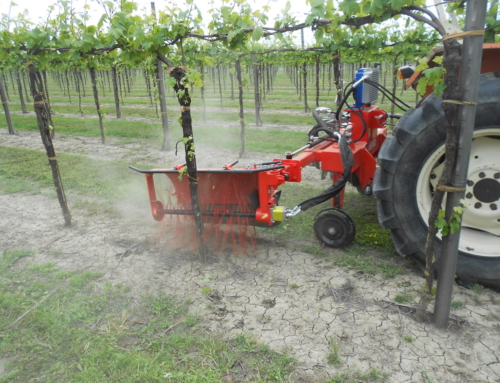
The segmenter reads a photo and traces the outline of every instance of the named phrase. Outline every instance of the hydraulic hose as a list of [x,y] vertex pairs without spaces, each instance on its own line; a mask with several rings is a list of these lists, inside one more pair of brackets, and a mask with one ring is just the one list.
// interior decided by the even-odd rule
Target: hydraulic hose
[[345,138],[341,138],[339,141],[339,144],[341,159],[344,170],[342,174],[342,178],[336,181],[327,189],[320,194],[315,197],[306,200],[302,202],[295,208],[299,211],[304,211],[310,208],[320,204],[334,197],[343,189],[349,178],[351,173],[351,169],[354,164],[354,160],[352,151],[350,147],[349,147]]

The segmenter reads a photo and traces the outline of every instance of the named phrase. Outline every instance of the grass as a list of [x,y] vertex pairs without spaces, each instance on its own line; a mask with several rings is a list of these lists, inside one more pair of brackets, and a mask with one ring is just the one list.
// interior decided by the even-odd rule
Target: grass
[[407,343],[411,343],[415,340],[414,339],[412,336],[408,335],[407,335],[403,337],[403,341]]
[[[151,382],[155,381],[178,382],[223,382],[245,370],[247,379],[264,382],[286,381],[294,367],[294,360],[286,355],[276,353],[244,334],[226,342],[215,336],[207,336],[200,328],[199,318],[189,313],[190,302],[166,295],[150,296],[141,300],[138,306],[133,304],[125,286],[102,283],[100,275],[92,272],[76,273],[62,271],[52,264],[27,266],[18,262],[21,258],[31,256],[32,252],[24,250],[5,250],[0,261],[0,310],[3,314],[0,319],[0,356],[8,361],[5,374],[0,378],[0,382],[25,382],[39,380],[50,382]],[[42,301],[39,305],[11,327],[15,320]]]
[[451,309],[453,310],[457,310],[462,308],[465,307],[465,303],[460,301],[452,301],[451,304]]
[[413,296],[410,294],[400,294],[402,295],[397,295],[394,299],[395,302],[402,303],[407,303],[412,301],[413,300]]
[[346,372],[338,372],[331,378],[327,379],[325,383],[347,383],[370,382],[386,382],[389,377],[389,373],[379,371],[375,368],[372,368],[366,372],[362,372],[358,370]]
[[330,351],[326,358],[328,363],[333,365],[338,368],[341,362],[339,351],[339,348],[337,344],[333,338],[331,338],[330,341]]
[[[125,196],[131,182],[142,186],[144,180],[128,169],[128,163],[119,161],[98,160],[76,155],[64,154],[57,154],[60,170],[65,188],[90,196],[99,196],[109,200]],[[43,152],[34,150],[0,146],[0,189],[3,193],[23,191],[34,192],[43,188],[53,188],[52,172],[47,163],[47,156]]]
[[470,284],[468,287],[474,292],[477,294],[480,294],[484,292],[485,291],[485,287],[483,285],[477,284]]
[[[307,128],[304,132],[286,131],[276,129],[266,130],[246,128],[245,133],[245,145],[247,151],[255,151],[267,153],[283,153],[294,150],[304,145],[307,141]],[[158,143],[162,138],[162,129],[160,123],[152,123],[137,121],[105,120],[104,124],[106,136],[111,138],[128,139],[142,139],[158,148]],[[195,126],[196,143],[204,144],[236,150],[240,149],[240,130],[236,117],[234,128],[222,128],[216,125]],[[97,119],[89,119],[54,117],[54,122],[56,134],[90,137],[101,137]],[[14,125],[16,130],[39,131],[35,116],[12,115]],[[170,126],[171,142],[174,143],[182,138],[182,131],[177,122],[172,121]]]

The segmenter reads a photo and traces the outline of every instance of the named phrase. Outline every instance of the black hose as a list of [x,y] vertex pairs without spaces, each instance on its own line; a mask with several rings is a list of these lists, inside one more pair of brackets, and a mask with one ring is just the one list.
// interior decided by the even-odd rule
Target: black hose
[[347,93],[344,91],[344,97],[340,103],[337,109],[336,114],[336,118],[338,122],[340,120],[339,115],[340,117],[340,113],[344,104],[346,104],[347,100],[347,99],[354,90],[355,89],[351,87]]
[[318,132],[323,132],[327,134],[330,138],[335,138],[334,129],[334,125],[330,124],[323,120],[315,110],[313,110],[312,113],[313,116],[318,123],[319,124],[315,126],[309,131],[308,136],[316,136]]
[[316,206],[336,196],[345,186],[349,178],[351,173],[351,169],[354,164],[354,160],[353,155],[351,148],[347,145],[347,141],[345,138],[340,140],[339,144],[340,152],[341,159],[344,170],[342,174],[342,178],[336,181],[327,189],[317,196],[301,202],[298,206],[303,211],[307,210],[312,207]]
[[[373,86],[374,86],[389,98],[389,100],[393,102],[395,105],[404,110],[401,106],[396,104],[395,100],[399,101],[399,102],[407,108],[411,108],[411,106],[407,104],[396,96],[395,94],[391,93],[391,91],[386,88],[378,83],[368,79],[364,81]],[[392,100],[391,98],[392,95]]]

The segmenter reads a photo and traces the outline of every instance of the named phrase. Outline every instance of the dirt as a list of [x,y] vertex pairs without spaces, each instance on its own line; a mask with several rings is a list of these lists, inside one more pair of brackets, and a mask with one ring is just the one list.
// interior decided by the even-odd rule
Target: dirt
[[[290,381],[298,381],[297,375],[308,376],[309,382],[319,382],[339,371],[368,371],[371,367],[390,374],[388,382],[500,382],[500,294],[487,290],[479,294],[459,286],[455,287],[453,300],[466,303],[463,307],[452,312],[463,321],[444,330],[437,330],[432,323],[417,323],[403,306],[391,304],[397,295],[414,294],[423,282],[421,274],[411,271],[391,279],[346,270],[302,251],[291,237],[289,246],[279,246],[269,240],[258,240],[256,255],[236,256],[229,252],[209,257],[210,262],[202,262],[194,256],[169,249],[160,238],[162,230],[173,230],[173,223],[163,227],[151,218],[145,190],[131,189],[127,198],[115,205],[119,214],[87,214],[87,210],[72,207],[73,226],[65,227],[57,200],[49,195],[21,193],[8,195],[0,194],[0,251],[15,248],[33,249],[35,257],[23,259],[24,264],[52,262],[67,270],[101,272],[103,281],[123,283],[131,287],[130,294],[135,297],[158,293],[175,295],[193,300],[191,311],[200,315],[205,331],[217,333],[229,338],[241,332],[251,334],[277,351],[286,351],[297,359],[298,371]],[[97,146],[98,139],[82,137],[63,137],[55,141],[57,151],[84,155],[95,158],[141,160],[144,156],[155,163],[171,165],[175,159],[172,153],[167,154],[138,144]],[[0,144],[41,150],[40,138],[36,133],[21,132],[15,136],[9,136],[2,130]],[[233,151],[198,148],[201,166],[218,166],[238,157]],[[332,342],[338,347],[340,364],[337,368],[327,362]],[[263,161],[262,153],[248,153],[245,162]],[[70,205],[78,197],[69,192]],[[201,294],[204,287],[211,288],[211,294]],[[316,169],[311,169],[311,179],[318,176]]]

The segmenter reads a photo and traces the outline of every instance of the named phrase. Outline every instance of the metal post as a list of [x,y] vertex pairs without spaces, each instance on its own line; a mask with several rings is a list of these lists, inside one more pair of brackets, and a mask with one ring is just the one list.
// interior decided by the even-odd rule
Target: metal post
[[[483,35],[478,36],[468,36],[464,38],[461,63],[459,85],[463,92],[463,101],[471,101],[471,104],[460,106],[459,137],[456,165],[452,177],[451,186],[458,188],[465,188],[467,178],[474,124],[481,63],[483,43]],[[443,237],[441,256],[439,263],[439,278],[437,284],[437,291],[434,312],[434,319],[436,327],[443,328],[448,326],[453,287],[453,283],[457,265],[460,231]],[[465,31],[478,30],[484,30],[487,0],[478,0],[467,3],[465,26]],[[464,192],[447,193],[446,210],[447,221],[453,212],[453,208],[458,205],[461,198],[463,198]]]

